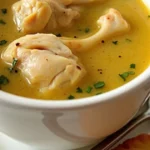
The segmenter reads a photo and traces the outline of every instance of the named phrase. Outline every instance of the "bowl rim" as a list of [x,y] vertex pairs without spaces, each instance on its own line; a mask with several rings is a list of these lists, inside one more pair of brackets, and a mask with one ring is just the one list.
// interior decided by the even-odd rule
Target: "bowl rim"
[[79,108],[84,108],[93,105],[97,105],[98,103],[102,103],[107,102],[113,99],[126,94],[133,91],[134,90],[138,87],[141,86],[143,86],[144,82],[146,85],[149,80],[150,82],[150,66],[148,66],[148,68],[135,78],[122,86],[108,92],[101,94],[103,95],[99,95],[73,100],[66,100],[68,101],[61,100],[57,100],[53,101],[49,100],[37,100],[32,98],[28,98],[20,96],[19,96],[2,91],[0,91],[0,104],[1,102],[13,105],[18,107],[18,106],[30,109],[40,109],[59,110],[71,110]]

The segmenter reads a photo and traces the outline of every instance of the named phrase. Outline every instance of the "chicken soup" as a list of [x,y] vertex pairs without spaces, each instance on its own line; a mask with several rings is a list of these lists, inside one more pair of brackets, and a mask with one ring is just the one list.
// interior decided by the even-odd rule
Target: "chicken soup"
[[0,68],[0,86],[1,90],[17,95],[32,98],[50,100],[70,100],[97,95],[104,93],[119,87],[129,82],[145,70],[149,66],[150,46],[150,18],[146,8],[140,0],[127,0],[123,2],[120,0],[97,0],[93,1],[71,0],[22,0],[18,1],[14,0],[0,1],[0,48],[1,53]]

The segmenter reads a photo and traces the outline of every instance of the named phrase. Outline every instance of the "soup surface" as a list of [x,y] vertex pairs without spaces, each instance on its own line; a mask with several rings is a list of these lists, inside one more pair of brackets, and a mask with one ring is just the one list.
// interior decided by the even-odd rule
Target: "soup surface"
[[[86,75],[79,84],[73,87],[65,88],[58,89],[51,92],[41,93],[37,88],[30,85],[28,83],[21,74],[22,73],[18,70],[14,72],[10,72],[8,68],[9,66],[0,59],[0,75],[4,75],[9,79],[9,83],[5,85],[1,85],[1,90],[18,95],[26,97],[41,99],[49,99],[53,100],[72,99],[78,98],[87,97],[103,93],[114,89],[121,86],[130,81],[141,73],[149,66],[150,48],[150,18],[148,13],[146,9],[140,0],[128,0],[124,1],[120,0],[108,0],[102,4],[94,3],[82,6],[83,10],[80,17],[71,28],[57,30],[54,34],[68,37],[79,38],[84,38],[90,36],[98,31],[97,27],[96,22],[100,16],[104,15],[105,12],[110,8],[114,8],[118,10],[126,20],[130,24],[131,28],[129,32],[122,35],[115,36],[107,41],[101,41],[91,49],[85,52],[79,52],[74,53],[81,61],[87,71]],[[0,14],[0,52],[2,53],[12,41],[24,35],[22,33],[18,32],[15,25],[13,21],[13,17],[11,7],[16,0],[7,0],[5,1],[0,1],[0,5],[1,9]]]

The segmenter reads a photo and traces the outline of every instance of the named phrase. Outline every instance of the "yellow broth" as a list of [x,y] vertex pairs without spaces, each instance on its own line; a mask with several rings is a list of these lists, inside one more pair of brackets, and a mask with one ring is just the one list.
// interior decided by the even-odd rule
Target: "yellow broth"
[[[58,99],[67,99],[71,95],[76,98],[88,97],[106,92],[121,86],[128,82],[137,76],[145,70],[149,66],[150,46],[150,18],[148,13],[144,7],[140,0],[128,0],[124,1],[120,0],[109,0],[102,4],[91,4],[84,6],[82,6],[83,10],[81,14],[81,18],[74,24],[72,28],[60,30],[53,34],[60,34],[64,36],[82,38],[89,36],[97,31],[96,22],[99,17],[104,14],[110,8],[114,8],[120,11],[123,16],[131,26],[131,29],[129,33],[111,38],[103,43],[101,41],[94,47],[86,52],[80,53],[76,53],[85,67],[87,71],[87,74],[79,84],[71,88],[67,89],[60,89],[50,92],[44,93],[40,93],[37,88],[30,86],[21,74],[21,72],[15,73],[10,73],[8,68],[10,67],[1,60],[0,61],[0,75],[5,75],[9,80],[9,84],[1,86],[1,90],[18,95],[26,97],[41,99],[49,99],[53,100]],[[6,49],[9,43],[23,35],[17,31],[16,27],[13,21],[11,7],[16,0],[8,0],[4,1],[0,1],[0,9],[5,8],[8,10],[7,14],[0,13],[0,18],[6,22],[6,25],[0,24],[0,40],[6,40],[8,41],[6,45],[0,47],[0,52]],[[126,81],[125,81],[118,75],[128,71],[132,71],[136,73],[128,77]],[[93,85],[99,81],[105,81],[105,87],[99,89],[95,89]],[[130,64],[136,64],[136,69],[130,68]],[[87,90],[88,87],[92,87],[92,91],[88,93]],[[79,86],[80,88],[78,92],[76,90]],[[114,42],[117,41],[117,44]]]

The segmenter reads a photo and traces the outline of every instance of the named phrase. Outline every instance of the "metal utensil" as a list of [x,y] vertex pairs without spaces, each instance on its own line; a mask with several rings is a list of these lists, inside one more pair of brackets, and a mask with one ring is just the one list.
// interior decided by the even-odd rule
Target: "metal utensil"
[[145,100],[144,104],[140,109],[138,113],[138,115],[136,115],[135,119],[134,119],[131,121],[125,126],[118,131],[107,138],[99,144],[90,150],[111,150],[112,147],[117,143],[126,135],[136,127],[145,121],[150,119],[149,101],[150,97],[148,96],[150,96],[149,94]]

